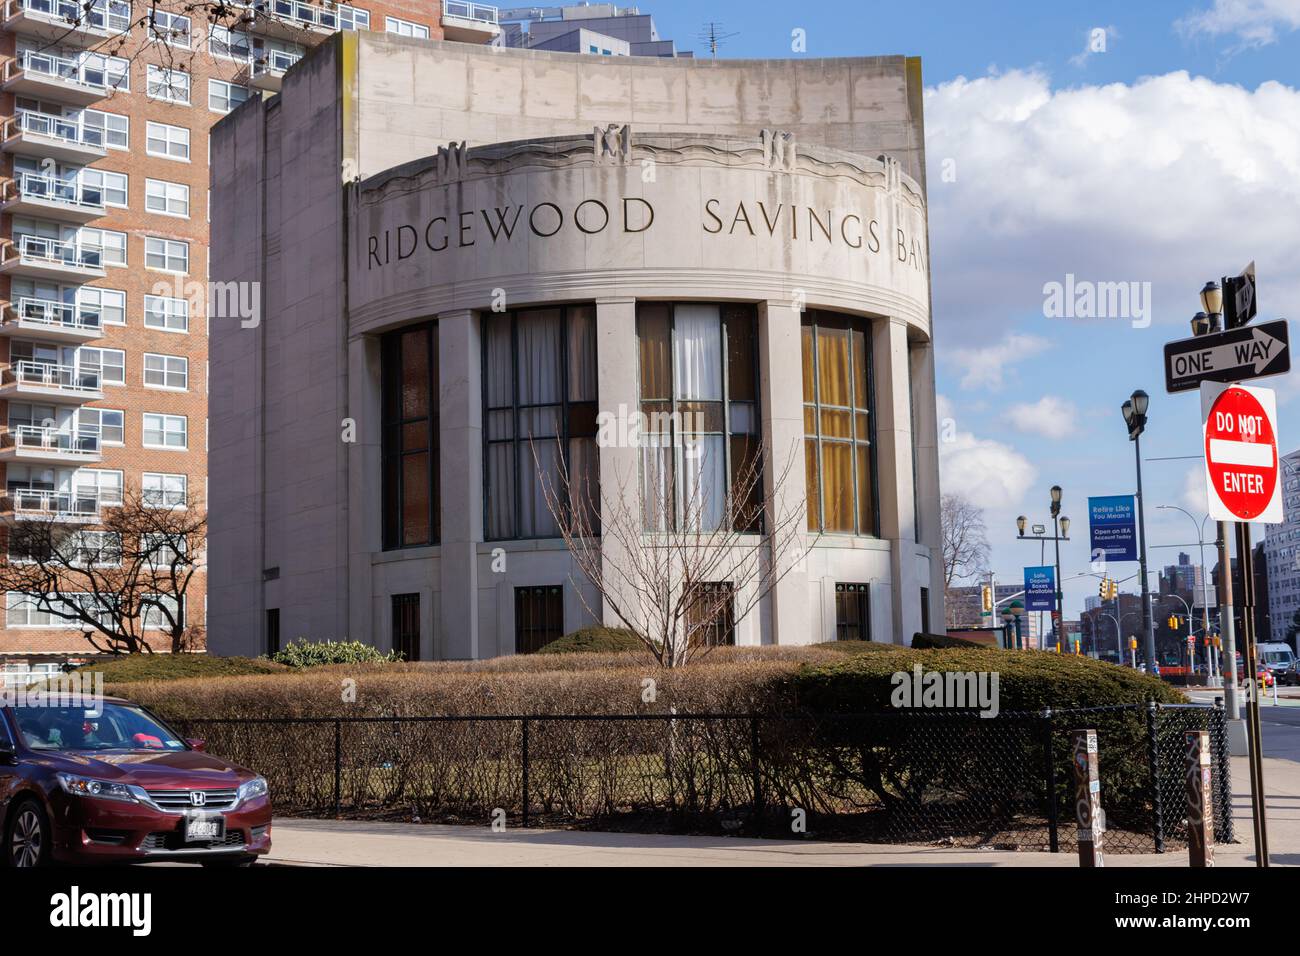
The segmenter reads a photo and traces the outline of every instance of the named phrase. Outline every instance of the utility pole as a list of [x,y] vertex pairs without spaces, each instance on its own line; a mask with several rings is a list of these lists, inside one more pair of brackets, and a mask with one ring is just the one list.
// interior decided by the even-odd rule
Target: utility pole
[[709,46],[710,59],[716,59],[718,48],[727,40],[739,35],[739,32],[722,33],[722,23],[711,21],[706,23],[698,38]]

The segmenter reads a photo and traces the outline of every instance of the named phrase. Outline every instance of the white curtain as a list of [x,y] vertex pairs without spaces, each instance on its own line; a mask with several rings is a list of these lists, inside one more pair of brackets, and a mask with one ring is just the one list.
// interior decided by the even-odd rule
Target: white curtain
[[721,526],[726,507],[724,437],[720,435],[685,435],[677,452],[678,464],[678,513],[685,529],[695,531],[712,531]]
[[570,307],[569,314],[568,345],[569,359],[569,400],[575,402],[597,400],[596,324],[594,307]]
[[561,389],[561,314],[559,310],[539,310],[520,314],[518,322],[518,400],[520,405],[559,403],[562,399]]
[[667,532],[671,518],[671,501],[672,450],[670,435],[644,432],[642,439],[641,495],[643,515],[643,529],[653,532]]
[[674,313],[673,362],[675,394],[679,400],[722,401],[722,350],[719,310],[717,306],[690,304],[676,306]]

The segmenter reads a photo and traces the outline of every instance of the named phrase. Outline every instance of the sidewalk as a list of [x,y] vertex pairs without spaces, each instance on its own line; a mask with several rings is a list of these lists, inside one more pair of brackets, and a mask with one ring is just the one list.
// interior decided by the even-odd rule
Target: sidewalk
[[[287,865],[363,866],[952,866],[1077,867],[1076,854],[952,849],[934,847],[571,831],[534,829],[495,832],[483,827],[325,820],[277,819],[273,826],[273,850],[265,863]],[[1300,764],[1290,760],[1265,758],[1265,770],[1269,795],[1270,856],[1274,865],[1300,865]],[[1251,823],[1247,816],[1249,771],[1244,759],[1233,758],[1234,813],[1238,844],[1215,847],[1217,866],[1254,866]],[[1147,866],[1183,867],[1188,864],[1185,850],[1165,854],[1107,855],[1104,860],[1109,867]]]

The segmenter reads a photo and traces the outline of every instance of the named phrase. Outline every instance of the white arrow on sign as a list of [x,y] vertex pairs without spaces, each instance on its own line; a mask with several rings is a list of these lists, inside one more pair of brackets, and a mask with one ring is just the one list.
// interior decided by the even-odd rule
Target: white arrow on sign
[[1257,327],[1253,327],[1251,339],[1229,344],[1223,344],[1202,350],[1175,354],[1170,357],[1172,373],[1177,377],[1187,376],[1190,370],[1189,359],[1195,357],[1195,371],[1205,373],[1253,366],[1256,375],[1267,365],[1286,350],[1288,344]]

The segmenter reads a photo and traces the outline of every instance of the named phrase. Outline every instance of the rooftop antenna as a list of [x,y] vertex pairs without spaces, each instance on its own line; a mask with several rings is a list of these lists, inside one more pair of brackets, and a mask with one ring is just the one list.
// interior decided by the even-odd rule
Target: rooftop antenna
[[711,59],[716,59],[718,47],[727,40],[740,34],[736,32],[726,33],[722,32],[723,23],[710,21],[704,27],[698,36],[700,40],[708,44]]

